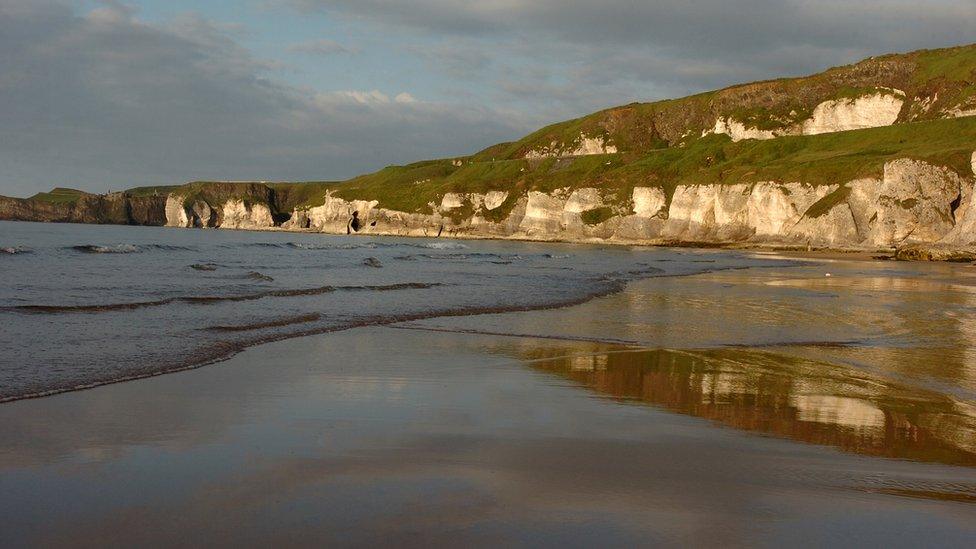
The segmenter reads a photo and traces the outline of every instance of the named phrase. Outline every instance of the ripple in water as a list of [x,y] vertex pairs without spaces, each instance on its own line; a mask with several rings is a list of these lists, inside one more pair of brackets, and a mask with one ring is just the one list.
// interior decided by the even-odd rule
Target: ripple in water
[[[8,350],[0,358],[0,401],[78,388],[198,366],[228,357],[243,348],[267,341],[368,325],[436,317],[561,307],[620,290],[629,280],[650,276],[678,276],[703,272],[705,268],[669,250],[585,247],[508,242],[345,237],[226,231],[180,231],[172,229],[106,226],[11,224],[3,226],[8,245],[36,250],[29,262],[5,262],[4,285],[0,286],[0,346]],[[708,270],[774,263],[727,253],[717,255]],[[662,270],[647,268],[648,260],[672,258]],[[89,254],[101,257],[98,261],[84,260]]]

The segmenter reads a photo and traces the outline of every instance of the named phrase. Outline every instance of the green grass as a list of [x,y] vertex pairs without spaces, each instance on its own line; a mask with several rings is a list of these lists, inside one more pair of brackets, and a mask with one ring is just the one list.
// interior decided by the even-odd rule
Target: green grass
[[37,193],[29,199],[41,202],[55,204],[64,204],[75,203],[83,196],[90,194],[83,191],[74,189],[57,187],[46,193]]
[[[949,167],[962,175],[971,176],[970,156],[976,148],[976,117],[942,121],[939,112],[976,96],[976,45],[878,57],[806,77],[779,79],[733,87],[679,99],[624,105],[548,126],[517,141],[495,145],[468,157],[431,160],[400,166],[392,166],[342,182],[271,183],[266,185],[195,182],[176,189],[181,195],[217,204],[231,197],[252,201],[273,201],[278,213],[321,205],[328,192],[347,200],[378,200],[380,207],[409,212],[432,213],[446,193],[483,193],[494,190],[509,191],[509,199],[497,210],[480,212],[487,220],[502,221],[527,191],[551,192],[561,188],[595,187],[612,205],[624,205],[635,186],[657,186],[670,196],[677,185],[754,183],[763,181],[800,182],[812,185],[842,184],[863,177],[880,177],[886,161],[907,157]],[[819,102],[830,99],[851,98],[874,92],[879,87],[903,88],[909,101],[938,94],[939,100],[927,111],[915,105],[902,110],[905,121],[914,116],[930,119],[885,127],[813,136],[794,136],[762,141],[748,140],[733,143],[727,136],[701,135],[720,116],[732,116],[753,126],[771,130],[806,118]],[[524,159],[525,152],[556,144],[557,148],[571,146],[581,135],[603,138],[621,153],[568,158]],[[73,202],[83,193],[67,189],[57,189],[34,197],[49,202]],[[825,213],[843,190],[810,208]],[[144,187],[128,191],[135,196],[155,193],[170,187]],[[589,212],[586,219],[597,220],[607,212]],[[459,208],[451,216],[475,213]]]
[[[495,190],[510,192],[507,200],[496,210],[475,212],[470,208],[455,209],[448,217],[468,217],[476,212],[491,221],[503,221],[527,191],[553,192],[558,189],[591,187],[599,189],[610,205],[621,206],[628,202],[635,186],[661,187],[669,197],[678,185],[758,183],[763,181],[799,182],[811,185],[841,184],[864,177],[881,177],[885,163],[896,158],[912,158],[947,167],[966,177],[973,175],[970,160],[976,145],[976,117],[901,124],[885,127],[812,136],[792,136],[763,141],[749,140],[734,142],[722,134],[691,140],[687,145],[643,152],[551,159],[477,161],[470,156],[459,167],[450,159],[425,161],[403,166],[393,166],[343,182],[314,182],[251,184],[195,182],[176,189],[191,201],[199,198],[215,205],[234,197],[251,203],[274,200],[275,211],[284,212],[321,205],[327,192],[348,200],[377,200],[380,207],[407,212],[432,213],[446,193],[483,193]],[[809,215],[821,215],[844,198],[845,186],[812,206]],[[69,189],[57,189],[37,196],[37,200],[71,202],[84,193]],[[609,213],[601,209],[584,214],[589,223],[601,223]],[[147,194],[150,187],[135,190],[137,194]]]
[[914,75],[915,82],[922,82],[939,79],[944,79],[951,82],[966,82],[972,84],[974,80],[974,70],[976,70],[976,47],[969,45],[943,49],[923,50],[908,55],[915,55],[918,67]]
[[976,117],[929,121],[878,128],[812,136],[794,136],[762,141],[748,140],[734,143],[725,136],[711,136],[693,141],[685,147],[676,147],[639,154],[598,155],[560,159],[472,161],[456,168],[449,160],[424,162],[406,166],[392,167],[330,187],[342,198],[378,200],[381,207],[413,212],[430,212],[428,202],[438,203],[445,192],[482,193],[493,190],[510,190],[510,200],[530,190],[549,192],[561,188],[596,187],[608,196],[626,200],[635,186],[659,186],[671,194],[677,185],[754,183],[762,181],[801,182],[813,185],[838,184],[864,177],[880,177],[886,161],[907,157],[947,166],[963,175],[971,175],[970,156],[976,148]]
[[132,197],[165,196],[180,187],[176,185],[172,185],[170,186],[148,186],[132,188],[125,191],[125,193]]
[[[785,78],[735,86],[684,98],[620,106],[545,127],[515,142],[497,145],[473,155],[473,161],[484,161],[522,158],[527,152],[548,147],[555,141],[557,148],[569,147],[582,133],[589,137],[601,137],[622,152],[647,152],[696,139],[720,117],[730,117],[761,130],[779,129],[807,119],[818,104],[826,100],[851,99],[876,92],[882,88],[896,88],[906,92],[907,107],[901,123],[908,120],[907,113],[913,113],[914,119],[935,119],[943,111],[976,100],[976,45],[929,50],[870,58],[855,64],[830,69],[818,74],[797,78]],[[928,109],[917,108],[916,100],[938,95],[938,101]]]
[[308,182],[270,183],[267,185],[275,191],[276,205],[279,211],[288,212],[298,209],[313,207],[323,204],[327,191],[334,188],[338,182],[314,181]]

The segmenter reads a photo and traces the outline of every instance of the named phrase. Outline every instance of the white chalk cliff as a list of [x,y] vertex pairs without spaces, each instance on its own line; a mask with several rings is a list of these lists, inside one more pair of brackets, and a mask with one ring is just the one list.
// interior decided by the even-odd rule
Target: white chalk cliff
[[[432,213],[408,213],[380,207],[378,201],[346,200],[328,193],[321,205],[295,210],[281,228],[345,235],[353,211],[359,211],[363,234],[585,241],[656,244],[676,242],[806,245],[845,248],[879,249],[914,244],[976,246],[976,176],[963,177],[947,168],[905,158],[887,162],[882,176],[826,185],[810,185],[803,182],[763,182],[752,184],[679,185],[669,194],[663,187],[636,186],[625,200],[604,196],[596,188],[560,189],[550,193],[528,191],[509,203],[509,192],[446,193]],[[215,213],[201,203],[184,204],[175,196],[167,204],[167,225],[180,227],[207,226],[206,219],[219,219],[221,228],[266,229],[275,225],[268,207],[229,200]],[[605,216],[587,219],[587,213],[605,211]]]
[[530,159],[535,158],[548,158],[567,157],[618,153],[617,147],[606,142],[604,138],[600,136],[591,136],[581,133],[577,138],[568,143],[562,143],[554,141],[548,145],[525,153],[524,158]]
[[[793,245],[858,249],[880,249],[911,245],[976,248],[976,176],[962,176],[948,168],[906,158],[886,162],[882,176],[816,186],[799,181],[676,186],[670,193],[660,186],[636,186],[627,197],[605,196],[596,188],[558,189],[550,193],[529,191],[511,198],[510,192],[446,193],[430,213],[410,213],[380,207],[376,200],[346,200],[329,193],[318,206],[294,210],[280,228],[346,235],[353,211],[359,211],[363,234],[578,241],[659,244],[682,243]],[[269,205],[230,199],[215,208],[202,201],[171,195],[165,204],[168,227],[216,227],[236,229],[276,229]],[[971,159],[976,173],[976,151]]]
[[268,205],[259,203],[250,204],[240,199],[229,199],[221,205],[215,208],[202,200],[189,200],[174,193],[167,197],[165,210],[166,214],[166,227],[197,228],[218,227],[228,229],[245,229],[256,230],[273,228],[275,224],[271,210]]
[[875,93],[852,98],[846,98],[824,101],[815,107],[809,118],[772,129],[761,129],[749,126],[731,117],[719,118],[712,129],[704,132],[729,135],[734,142],[749,139],[772,139],[779,136],[796,135],[813,135],[893,125],[897,120],[905,102],[905,93],[899,90],[881,89]]

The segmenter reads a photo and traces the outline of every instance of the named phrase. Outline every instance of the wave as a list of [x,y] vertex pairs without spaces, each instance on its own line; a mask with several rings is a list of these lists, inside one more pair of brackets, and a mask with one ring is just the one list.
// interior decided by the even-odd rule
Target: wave
[[381,242],[371,241],[351,243],[327,243],[291,241],[282,243],[268,242],[259,242],[239,244],[227,244],[219,246],[225,248],[251,247],[308,250],[312,251],[323,250],[345,250],[391,248],[417,248],[439,250],[460,250],[469,249],[467,245],[457,242],[402,243]]
[[198,249],[198,248],[190,246],[183,246],[160,244],[149,244],[140,246],[140,248],[148,249],[152,250],[175,251],[194,251]]
[[239,277],[240,278],[251,280],[256,280],[268,282],[273,282],[275,278],[256,271],[251,271]]
[[265,282],[272,282],[275,280],[272,276],[266,275],[258,271],[250,271],[245,273],[216,276],[211,278],[216,278],[228,280],[249,280]]
[[265,242],[259,242],[255,243],[233,244],[220,245],[221,248],[250,248],[254,247],[259,248],[289,249],[308,250],[312,251],[321,250],[341,250],[364,249],[374,249],[380,247],[388,247],[395,246],[395,244],[390,244],[370,242],[354,244],[328,244],[301,242],[285,242],[281,243]]
[[240,332],[287,326],[317,321],[321,318],[321,314],[317,313],[308,314],[289,317],[285,317],[259,323],[250,324],[225,326],[225,325],[212,326],[206,329],[211,331],[230,332]]
[[0,307],[4,311],[40,314],[81,313],[96,313],[122,311],[180,303],[204,305],[226,302],[235,302],[250,301],[273,297],[291,297],[319,295],[339,291],[370,291],[379,292],[415,289],[426,289],[443,285],[439,283],[416,283],[411,282],[385,285],[326,286],[296,289],[272,290],[249,294],[222,296],[182,296],[149,301],[82,305],[23,305]]
[[[214,331],[228,332],[227,337],[199,348],[187,355],[164,364],[148,365],[140,370],[110,377],[90,380],[84,383],[59,387],[36,387],[14,394],[0,394],[0,402],[38,397],[203,367],[229,358],[247,347],[298,337],[335,332],[364,326],[384,326],[438,317],[450,317],[560,308],[580,304],[594,298],[620,292],[630,280],[651,276],[670,276],[681,277],[729,269],[744,269],[750,267],[742,266],[717,267],[691,273],[666,274],[646,264],[639,264],[640,269],[616,271],[616,276],[596,276],[588,281],[595,284],[578,295],[560,295],[549,301],[538,303],[516,303],[500,305],[448,307],[398,314],[377,314],[354,318],[313,318],[311,314],[289,317],[280,317],[237,326],[213,326]],[[445,285],[440,283],[402,283],[379,286],[344,286],[283,290],[240,296],[228,296],[229,299],[254,299],[271,296],[285,296],[342,291],[394,291],[404,289],[422,289]],[[2,307],[0,310],[18,310],[24,312],[98,312],[99,307],[104,310],[130,308],[183,301],[196,304],[206,304],[218,302],[205,297],[201,299],[177,298],[141,303],[110,304],[106,306],[79,306],[58,308],[39,306]],[[260,329],[282,327],[281,331]],[[240,334],[232,337],[232,332]]]
[[68,249],[84,253],[101,254],[116,254],[137,253],[141,251],[138,247],[132,244],[120,244],[112,246],[89,244],[87,245],[80,245],[72,246]]
[[[518,254],[504,254],[485,252],[464,252],[460,253],[418,253],[394,256],[394,259],[402,261],[414,261],[421,259],[437,261],[458,262],[473,260],[480,260],[496,264],[510,264],[517,261],[540,259],[551,259],[550,254],[531,255],[525,256]],[[568,256],[558,256],[561,257],[570,257]]]
[[71,246],[67,248],[71,250],[83,253],[100,254],[120,254],[137,253],[154,250],[169,251],[192,251],[194,248],[173,245],[157,244],[135,245],[136,244],[121,243],[123,244],[110,245],[88,244]]
[[[272,282],[276,279],[270,276],[254,270],[243,273],[220,275],[209,277],[210,278],[229,280],[250,280],[266,282]],[[211,263],[191,264],[189,268],[199,271],[208,272],[212,272],[227,266]]]
[[0,247],[0,254],[6,255],[27,254],[32,253],[31,249],[21,246],[15,246],[11,247]]
[[431,242],[433,243],[416,244],[412,244],[412,246],[438,250],[460,250],[469,248],[467,245],[456,242]]
[[[588,295],[544,304],[531,305],[527,304],[457,308],[393,315],[375,315],[338,324],[316,325],[290,332],[271,333],[239,341],[224,341],[216,342],[183,359],[162,368],[152,369],[121,376],[63,387],[37,390],[20,394],[8,395],[0,394],[0,403],[18,400],[37,398],[173,373],[196,369],[226,360],[248,347],[299,337],[323,334],[370,326],[383,326],[440,317],[455,317],[535,310],[555,309],[581,304],[593,298],[618,292],[623,289],[623,284],[619,282],[604,286]],[[357,290],[390,291],[401,289],[426,288],[443,285],[439,283],[402,283],[382,286],[355,286],[337,287],[333,290]],[[247,324],[219,331],[232,332],[252,331]],[[300,323],[312,323],[318,320],[312,320],[309,314],[309,320]],[[300,324],[296,322],[281,325]],[[292,317],[297,321],[299,317]]]
[[374,249],[384,247],[391,247],[396,245],[394,244],[380,243],[370,242],[354,244],[325,244],[298,242],[290,242],[281,247],[289,247],[304,250],[343,250],[366,249]]

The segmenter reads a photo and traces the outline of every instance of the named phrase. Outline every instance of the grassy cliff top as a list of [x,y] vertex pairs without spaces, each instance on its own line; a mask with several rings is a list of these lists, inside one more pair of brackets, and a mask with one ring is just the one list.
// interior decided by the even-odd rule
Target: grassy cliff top
[[48,192],[37,193],[28,199],[46,203],[57,204],[65,204],[77,202],[83,196],[87,195],[88,193],[76,189],[57,187]]
[[817,105],[828,100],[849,99],[876,93],[892,93],[895,89],[905,93],[905,103],[898,118],[901,123],[941,118],[953,110],[976,109],[976,44],[966,46],[873,57],[851,65],[832,68],[815,75],[743,84],[684,98],[645,103],[636,103],[604,110],[587,116],[547,126],[515,142],[496,145],[474,155],[475,160],[508,159],[522,158],[526,153],[556,144],[559,148],[573,143],[582,135],[601,138],[622,152],[641,152],[673,146],[699,137],[720,118],[732,117],[750,127],[766,130],[785,128],[808,118]]
[[[424,161],[402,166],[392,166],[342,182],[242,183],[197,181],[178,187],[142,187],[126,191],[131,196],[152,196],[172,192],[191,200],[202,199],[214,205],[234,199],[267,204],[280,213],[320,205],[329,191],[345,199],[378,200],[381,207],[410,212],[429,212],[447,192],[511,191],[513,197],[529,190],[548,191],[563,188],[596,187],[609,199],[627,200],[634,186],[658,186],[670,194],[677,185],[748,183],[772,181],[818,184],[842,183],[859,177],[880,176],[885,162],[906,156],[950,167],[961,174],[970,175],[970,156],[976,148],[976,117],[951,118],[953,111],[976,109],[976,45],[880,56],[806,77],[782,79],[746,84],[678,99],[620,106],[543,128],[515,142],[497,144],[469,157]],[[761,129],[784,128],[804,119],[824,100],[857,98],[865,94],[894,93],[904,93],[904,104],[893,126],[817,135],[733,142],[726,136],[702,133],[714,126],[717,118],[730,117]],[[525,159],[525,153],[555,144],[557,149],[572,146],[580,135],[600,138],[620,151],[616,154]],[[87,193],[67,188],[36,195],[35,200],[66,203],[76,201]]]
[[[82,197],[89,196],[97,196],[92,193],[70,188],[56,187],[50,191],[38,193],[28,198],[27,200],[51,204],[73,204],[78,202]],[[125,195],[132,197],[166,196],[171,192],[179,188],[181,186],[147,186],[145,187],[137,187],[123,191]]]
[[864,177],[881,177],[885,162],[900,158],[911,158],[945,166],[964,176],[972,176],[971,156],[976,149],[976,117],[919,121],[876,128],[807,136],[788,136],[767,140],[747,140],[736,142],[724,135],[710,135],[679,146],[647,151],[563,158],[492,160],[464,159],[460,164],[454,159],[424,161],[402,166],[392,166],[342,182],[240,183],[194,182],[178,188],[176,192],[191,199],[202,198],[215,205],[231,198],[269,203],[281,212],[321,205],[327,192],[348,200],[378,200],[381,207],[409,212],[431,212],[430,204],[438,204],[445,193],[484,193],[490,191],[508,191],[514,196],[531,190],[546,192],[564,188],[594,187],[609,200],[627,203],[635,186],[661,187],[669,197],[677,185],[756,183],[761,181],[798,182],[813,185],[838,184]]
[[177,189],[179,185],[169,185],[167,186],[148,186],[132,188],[125,191],[126,194],[133,197],[165,196]]
[[528,191],[533,190],[548,192],[560,188],[596,187],[609,197],[615,195],[622,201],[628,200],[634,186],[661,186],[669,196],[677,185],[753,183],[762,181],[801,182],[814,185],[840,183],[863,177],[881,177],[885,162],[898,158],[912,158],[946,166],[963,175],[972,175],[970,159],[976,148],[976,117],[931,120],[870,129],[809,136],[792,136],[760,141],[752,140],[733,142],[725,135],[713,135],[692,141],[686,145],[641,153],[625,153],[553,159],[479,160],[467,159],[458,167],[450,160],[438,160],[391,167],[340,184],[325,185],[318,190],[333,189],[336,195],[348,199],[376,199],[384,207],[406,211],[427,211],[429,202],[438,203],[446,192]]

